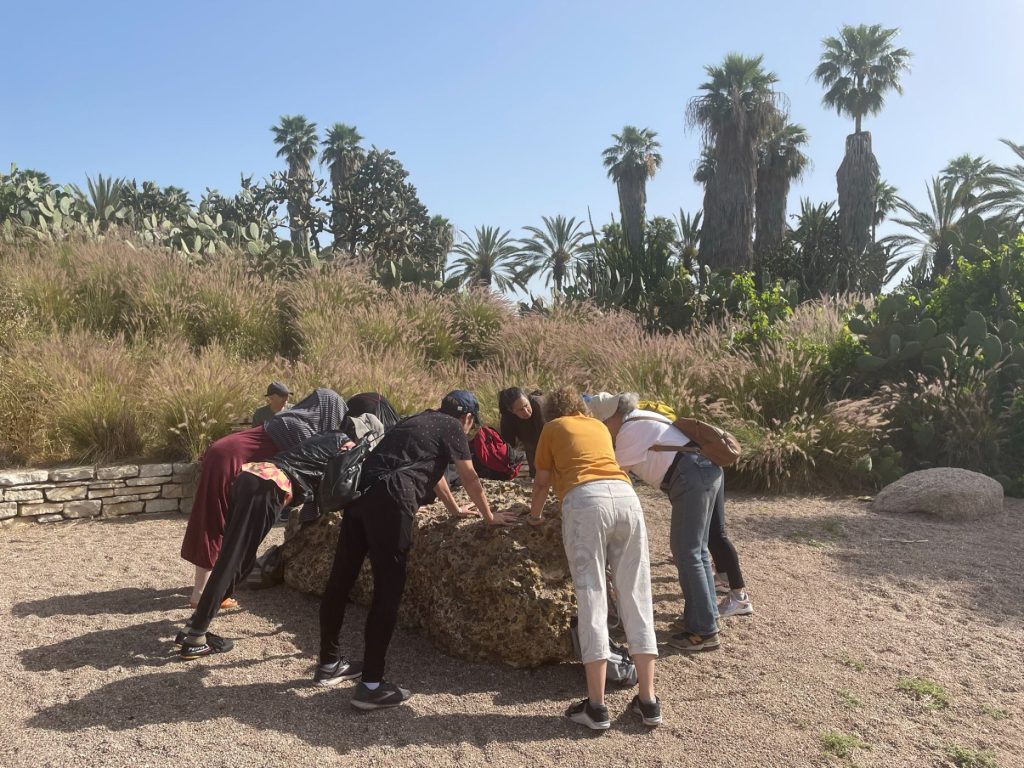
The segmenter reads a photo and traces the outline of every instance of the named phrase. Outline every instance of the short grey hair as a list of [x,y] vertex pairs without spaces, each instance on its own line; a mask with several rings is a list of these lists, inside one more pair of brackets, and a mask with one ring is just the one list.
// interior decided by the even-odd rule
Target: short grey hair
[[619,394],[616,412],[624,415],[637,409],[639,401],[639,394],[635,392],[625,392]]

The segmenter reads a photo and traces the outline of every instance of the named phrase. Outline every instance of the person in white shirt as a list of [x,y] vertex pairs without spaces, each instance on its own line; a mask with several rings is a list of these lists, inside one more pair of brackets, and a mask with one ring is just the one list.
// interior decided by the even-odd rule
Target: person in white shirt
[[[724,486],[722,469],[708,460],[686,436],[672,425],[672,420],[658,413],[637,409],[638,395],[634,393],[618,394],[600,393],[590,399],[589,405],[594,415],[605,423],[614,441],[616,458],[620,466],[651,486],[660,488],[668,494],[672,505],[670,543],[685,601],[684,613],[680,619],[684,632],[670,637],[669,644],[688,652],[714,649],[720,645],[716,617],[753,612],[750,602],[742,588],[742,576],[737,591],[729,594],[718,607],[715,603],[715,587],[709,548],[709,535],[714,517],[724,540]],[[726,550],[724,543],[716,556],[720,563],[736,564],[725,569],[739,575],[738,560],[730,542]]]

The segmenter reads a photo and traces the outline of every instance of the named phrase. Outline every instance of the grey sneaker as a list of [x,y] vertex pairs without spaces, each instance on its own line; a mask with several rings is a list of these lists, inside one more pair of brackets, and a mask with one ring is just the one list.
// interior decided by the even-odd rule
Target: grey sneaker
[[571,706],[566,710],[565,715],[568,719],[594,730],[606,730],[610,728],[610,720],[608,710],[605,705],[592,705],[587,697]]
[[361,681],[357,686],[351,702],[352,706],[362,710],[372,710],[398,706],[408,701],[411,696],[411,692],[396,685],[385,681],[381,681],[379,687],[372,691]]
[[745,592],[730,591],[718,604],[719,616],[723,618],[731,616],[737,616],[752,615],[754,612],[751,601]]
[[668,640],[667,644],[684,652],[688,653],[712,650],[719,648],[720,644],[720,639],[718,633],[706,635],[693,634],[684,632],[672,635]]
[[650,727],[655,727],[662,723],[660,700],[656,698],[655,702],[649,703],[643,702],[637,694],[632,701],[630,707],[633,712],[641,716],[643,724]]
[[331,664],[319,664],[315,672],[314,679],[314,685],[324,687],[333,686],[343,681],[352,680],[362,676],[362,662],[350,662],[343,657]]

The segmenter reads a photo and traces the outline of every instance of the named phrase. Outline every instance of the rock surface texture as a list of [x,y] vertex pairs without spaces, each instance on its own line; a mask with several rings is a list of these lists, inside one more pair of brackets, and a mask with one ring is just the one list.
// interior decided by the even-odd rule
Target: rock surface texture
[[[572,660],[569,621],[576,612],[571,579],[562,544],[560,510],[553,496],[545,509],[546,523],[536,528],[524,524],[508,528],[489,527],[480,520],[454,520],[439,501],[418,513],[408,565],[408,578],[398,621],[403,627],[422,629],[436,646],[452,656],[475,661],[500,661],[519,668]],[[298,530],[283,546],[285,582],[293,588],[307,593],[322,594],[332,564],[339,529],[340,513],[332,513]],[[483,481],[492,509],[526,513],[529,508],[529,483]],[[366,606],[373,588],[367,560],[352,599]]]
[[875,498],[873,506],[875,511],[891,513],[923,512],[948,521],[968,521],[1003,513],[1004,492],[999,482],[982,474],[958,468],[933,468],[908,474],[881,490]]

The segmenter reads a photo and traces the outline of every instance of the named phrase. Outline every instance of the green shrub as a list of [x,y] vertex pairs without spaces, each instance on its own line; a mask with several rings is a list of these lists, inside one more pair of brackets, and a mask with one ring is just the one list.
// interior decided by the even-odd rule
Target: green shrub
[[248,424],[250,414],[259,401],[260,388],[265,385],[264,368],[243,362],[216,343],[212,343],[197,354],[181,343],[166,342],[155,349],[148,373],[143,406],[149,421],[150,433],[149,443],[154,454],[168,458],[198,459],[210,443],[231,432],[234,427]]

